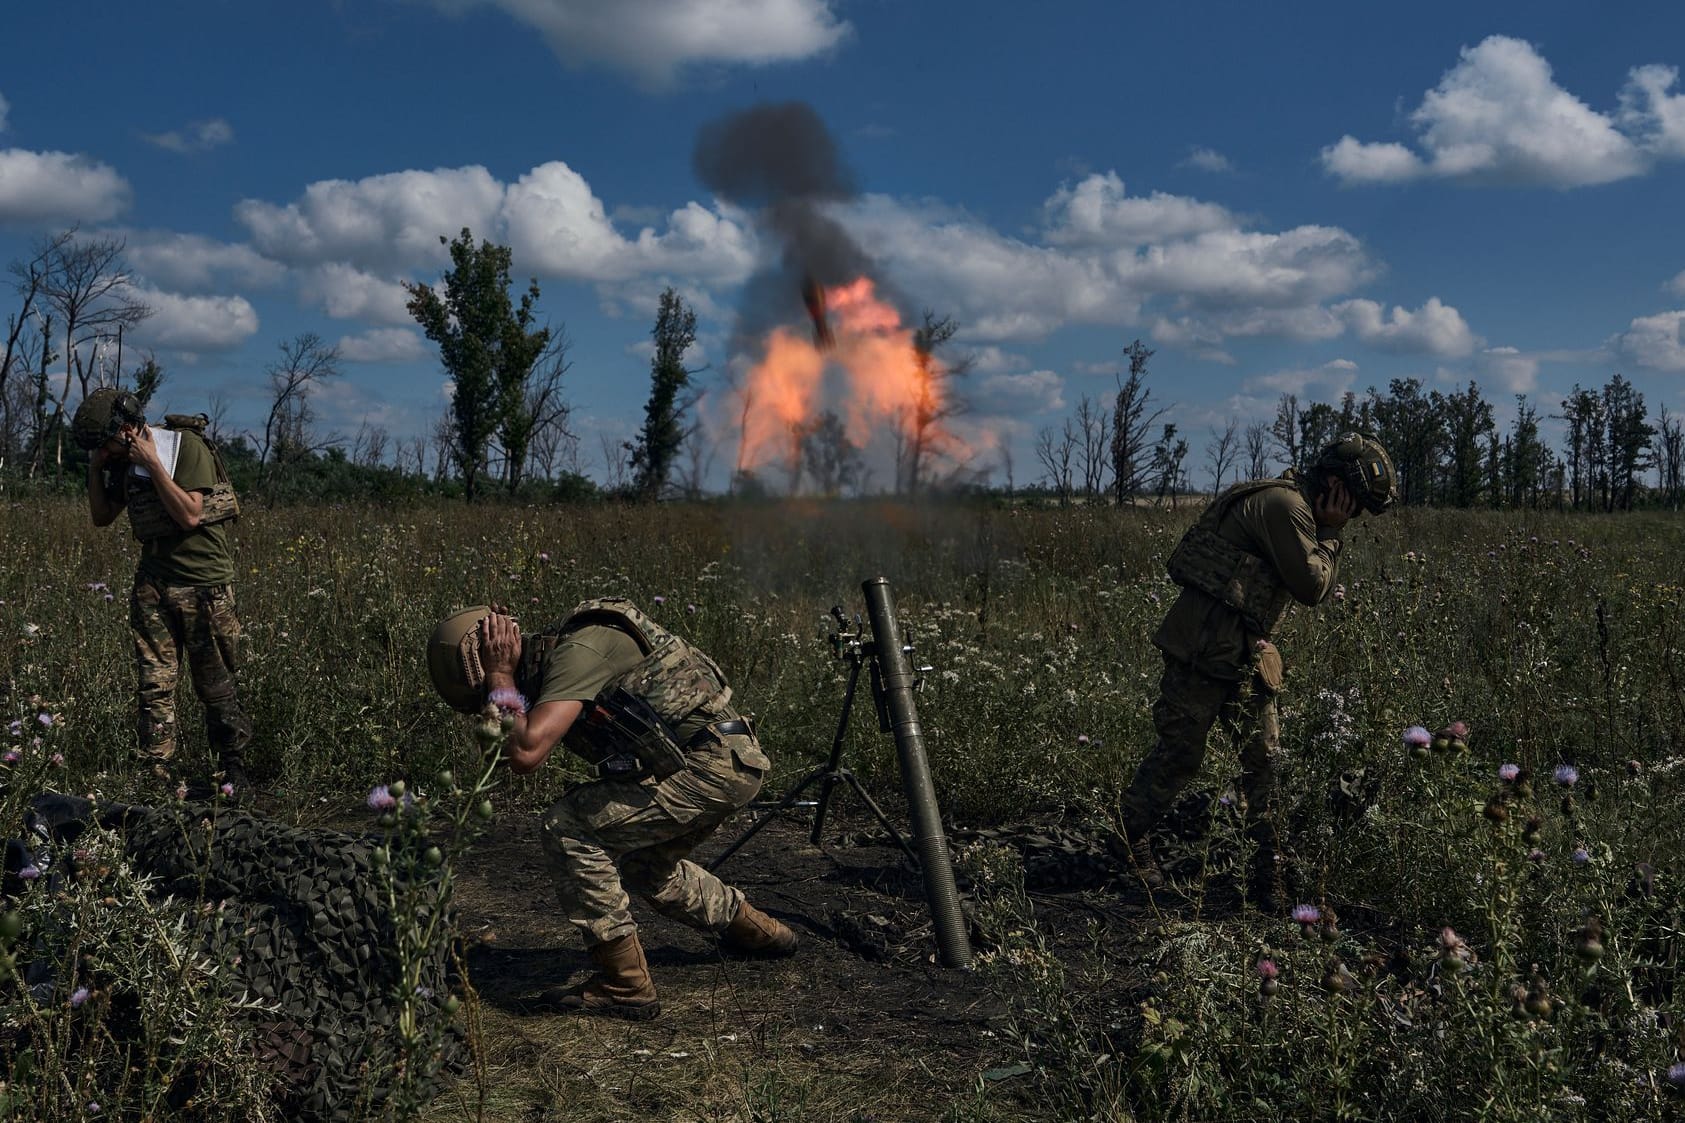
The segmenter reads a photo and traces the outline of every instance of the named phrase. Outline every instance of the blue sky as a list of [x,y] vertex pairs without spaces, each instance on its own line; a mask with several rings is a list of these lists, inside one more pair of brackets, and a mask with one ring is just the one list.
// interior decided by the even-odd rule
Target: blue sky
[[403,312],[399,280],[435,281],[444,258],[436,237],[463,227],[513,246],[517,273],[539,277],[542,311],[574,340],[568,389],[586,468],[601,475],[601,439],[634,431],[648,383],[644,345],[660,288],[673,283],[703,312],[698,356],[716,404],[748,357],[728,349],[742,282],[779,249],[750,215],[711,196],[691,170],[698,127],[761,101],[805,100],[825,119],[862,192],[832,212],[911,307],[952,313],[977,367],[965,382],[968,432],[1011,447],[1018,483],[1035,477],[1034,436],[1087,395],[1110,393],[1121,348],[1138,335],[1155,348],[1150,385],[1198,447],[1213,424],[1267,417],[1281,391],[1322,399],[1410,375],[1442,387],[1474,379],[1504,408],[1521,391],[1549,407],[1568,387],[1627,373],[1655,407],[1685,408],[1685,236],[1676,217],[1685,184],[1685,10],[1673,5],[1473,5],[980,3],[964,6],[835,0],[372,0],[182,3],[23,7],[7,13],[8,65],[0,75],[0,259],[69,224],[125,235],[137,288],[157,312],[137,335],[169,369],[165,405],[194,410],[219,393],[236,429],[260,424],[265,368],[282,340],[309,329],[342,346],[345,377],[317,400],[322,426],[350,437],[365,419],[400,438],[426,432],[445,404],[442,372]]

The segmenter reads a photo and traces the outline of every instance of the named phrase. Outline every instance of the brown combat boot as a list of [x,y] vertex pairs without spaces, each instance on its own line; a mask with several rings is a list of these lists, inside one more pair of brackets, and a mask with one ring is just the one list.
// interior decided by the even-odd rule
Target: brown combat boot
[[722,936],[722,946],[729,951],[745,955],[768,958],[788,956],[796,950],[799,940],[797,934],[787,926],[757,909],[744,899]]
[[534,1004],[535,1008],[608,1016],[637,1021],[652,1019],[660,1014],[660,1005],[636,931],[596,944],[588,952],[598,969],[597,975],[576,987],[544,992]]
[[1127,845],[1124,853],[1127,863],[1149,891],[1165,888],[1166,881],[1152,848],[1150,835],[1143,833],[1131,838],[1126,835],[1124,839]]

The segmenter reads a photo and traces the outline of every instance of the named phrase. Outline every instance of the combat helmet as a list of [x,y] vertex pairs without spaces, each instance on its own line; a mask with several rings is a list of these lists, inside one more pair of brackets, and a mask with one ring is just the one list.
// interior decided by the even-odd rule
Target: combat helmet
[[136,395],[113,387],[103,387],[95,390],[86,395],[73,417],[71,427],[75,443],[85,451],[91,451],[113,438],[124,424],[139,426],[145,425],[144,409]]
[[463,713],[472,713],[484,703],[485,676],[479,657],[478,623],[493,610],[487,605],[476,605],[456,612],[442,620],[433,631],[427,646],[427,664],[432,683],[439,694],[452,708]]
[[1348,431],[1323,449],[1311,467],[1313,474],[1331,473],[1337,476],[1363,508],[1373,514],[1385,513],[1396,500],[1399,490],[1397,476],[1392,460],[1377,438],[1367,434]]

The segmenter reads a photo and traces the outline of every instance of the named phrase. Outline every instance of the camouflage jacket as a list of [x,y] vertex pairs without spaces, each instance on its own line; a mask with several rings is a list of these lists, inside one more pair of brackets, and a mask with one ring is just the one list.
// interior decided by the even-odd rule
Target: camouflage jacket
[[[1167,655],[1213,678],[1238,681],[1246,676],[1253,662],[1256,640],[1269,639],[1290,601],[1313,605],[1323,602],[1336,583],[1341,543],[1335,531],[1317,527],[1308,498],[1293,475],[1277,481],[1242,483],[1225,492],[1188,535],[1207,530],[1257,563],[1252,568],[1252,585],[1245,596],[1221,597],[1212,589],[1185,584],[1152,640]],[[1245,601],[1260,607],[1246,613],[1236,606]]]

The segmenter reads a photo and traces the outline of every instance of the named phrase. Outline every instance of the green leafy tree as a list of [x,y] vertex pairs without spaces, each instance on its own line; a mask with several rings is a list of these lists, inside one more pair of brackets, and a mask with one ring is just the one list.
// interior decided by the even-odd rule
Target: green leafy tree
[[645,407],[645,421],[633,451],[632,460],[634,471],[633,494],[641,500],[658,501],[686,437],[684,417],[694,399],[686,395],[693,371],[685,366],[682,358],[696,338],[696,314],[670,285],[662,292],[652,333],[654,352],[651,359],[651,391]]
[[491,438],[498,435],[508,466],[504,479],[512,489],[520,484],[520,467],[526,460],[533,430],[526,394],[528,381],[551,336],[548,328],[535,327],[534,307],[540,291],[534,280],[516,303],[510,296],[512,251],[484,239],[476,246],[470,230],[464,227],[457,238],[447,242],[452,265],[443,275],[444,296],[426,284],[405,282],[408,311],[440,350],[441,363],[454,384],[450,416],[451,454],[463,479],[465,500],[472,502],[480,493],[480,476],[488,467]]

